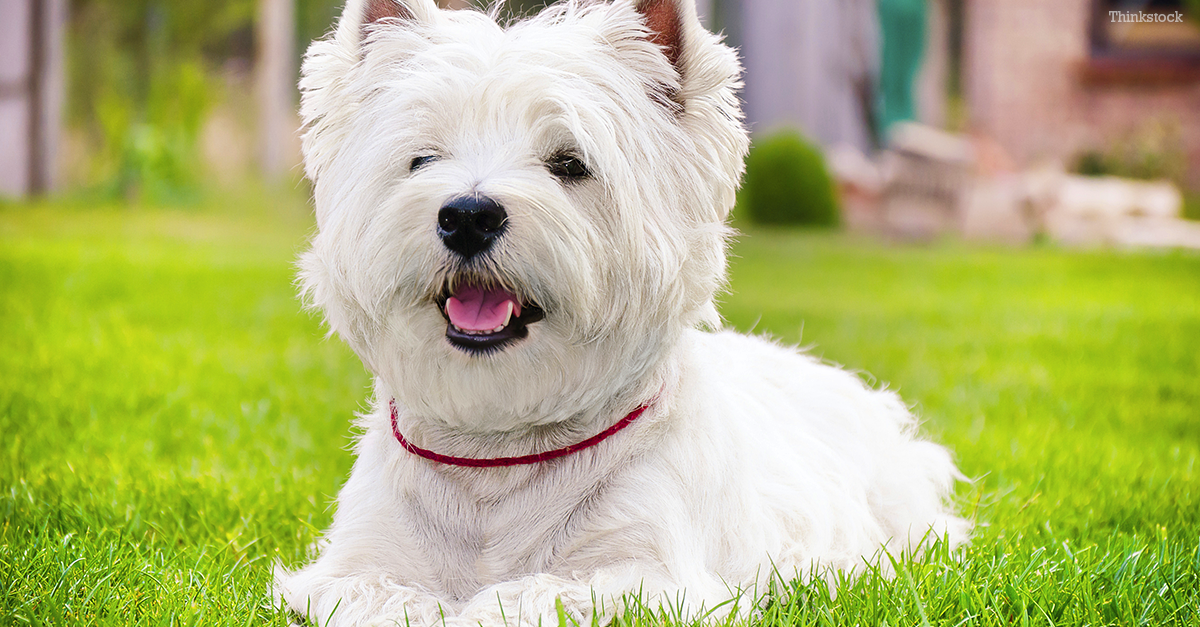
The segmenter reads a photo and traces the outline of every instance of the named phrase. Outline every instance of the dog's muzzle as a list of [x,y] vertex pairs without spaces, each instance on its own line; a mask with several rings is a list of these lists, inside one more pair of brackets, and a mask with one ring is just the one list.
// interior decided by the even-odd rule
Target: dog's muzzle
[[[470,353],[479,354],[500,350],[528,335],[527,325],[542,319],[545,313],[534,303],[523,301],[521,297],[486,278],[467,278],[449,282],[437,304],[447,321],[446,337],[455,347]],[[487,252],[503,234],[507,225],[507,213],[499,203],[485,195],[474,194],[455,197],[445,203],[438,213],[438,233],[444,245],[466,262]]]

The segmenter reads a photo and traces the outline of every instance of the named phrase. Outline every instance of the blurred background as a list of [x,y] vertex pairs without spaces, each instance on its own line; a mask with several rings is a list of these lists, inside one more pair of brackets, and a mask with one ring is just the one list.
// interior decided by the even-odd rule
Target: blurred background
[[[745,65],[744,108],[756,141],[737,215],[759,223],[806,223],[919,240],[947,235],[1022,243],[1048,238],[1069,244],[1200,247],[1200,185],[1200,0],[698,0],[705,24],[739,48]],[[63,193],[130,203],[187,204],[212,191],[266,181],[296,182],[300,178],[295,87],[300,59],[308,42],[327,33],[340,9],[340,0],[3,0],[0,4],[0,194],[16,197]],[[527,15],[544,4],[541,0],[511,0],[504,14]],[[441,0],[452,8],[466,8],[469,0]]]

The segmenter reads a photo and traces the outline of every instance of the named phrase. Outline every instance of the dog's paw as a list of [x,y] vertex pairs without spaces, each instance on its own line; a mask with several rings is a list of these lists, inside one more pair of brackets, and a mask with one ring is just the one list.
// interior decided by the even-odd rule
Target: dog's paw
[[[340,576],[323,571],[319,562],[301,571],[290,572],[278,567],[272,596],[291,610],[296,627],[438,627],[455,625],[452,604],[418,587],[404,584],[384,573],[365,573],[347,576]],[[503,623],[484,623],[489,626]],[[458,623],[463,626],[476,623]]]
[[583,584],[548,574],[539,574],[490,586],[472,598],[456,619],[462,622],[462,627],[496,626],[519,627],[553,626],[561,623],[560,612],[567,625],[590,625],[597,606],[590,588]]

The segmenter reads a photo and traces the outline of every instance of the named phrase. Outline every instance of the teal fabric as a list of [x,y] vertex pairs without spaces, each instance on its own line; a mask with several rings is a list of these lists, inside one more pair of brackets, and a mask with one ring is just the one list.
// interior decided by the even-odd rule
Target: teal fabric
[[877,0],[882,40],[880,82],[877,107],[877,128],[880,137],[886,138],[889,127],[899,121],[916,120],[915,99],[915,81],[925,47],[926,29],[926,0]]

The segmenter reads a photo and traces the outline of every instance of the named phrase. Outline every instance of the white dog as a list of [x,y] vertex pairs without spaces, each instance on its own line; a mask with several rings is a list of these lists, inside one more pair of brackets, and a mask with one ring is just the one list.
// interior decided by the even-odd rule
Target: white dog
[[961,543],[968,527],[946,504],[957,474],[947,450],[917,437],[914,419],[894,394],[867,388],[856,376],[765,340],[721,331],[713,299],[725,279],[726,216],[733,204],[748,142],[738,104],[739,68],[734,52],[700,26],[692,0],[571,0],[504,29],[483,12],[439,10],[431,0],[349,0],[335,34],[308,49],[302,82],[305,168],[313,183],[319,231],[300,263],[303,291],[376,377],[374,410],[362,417],[357,459],[316,562],[278,578],[278,592],[296,612],[321,625],[555,624],[556,599],[577,619],[590,620],[595,603],[609,609],[626,592],[681,605],[688,612],[711,609],[772,574],[805,576],[814,568],[852,570],[882,551],[912,548],[932,532]]

